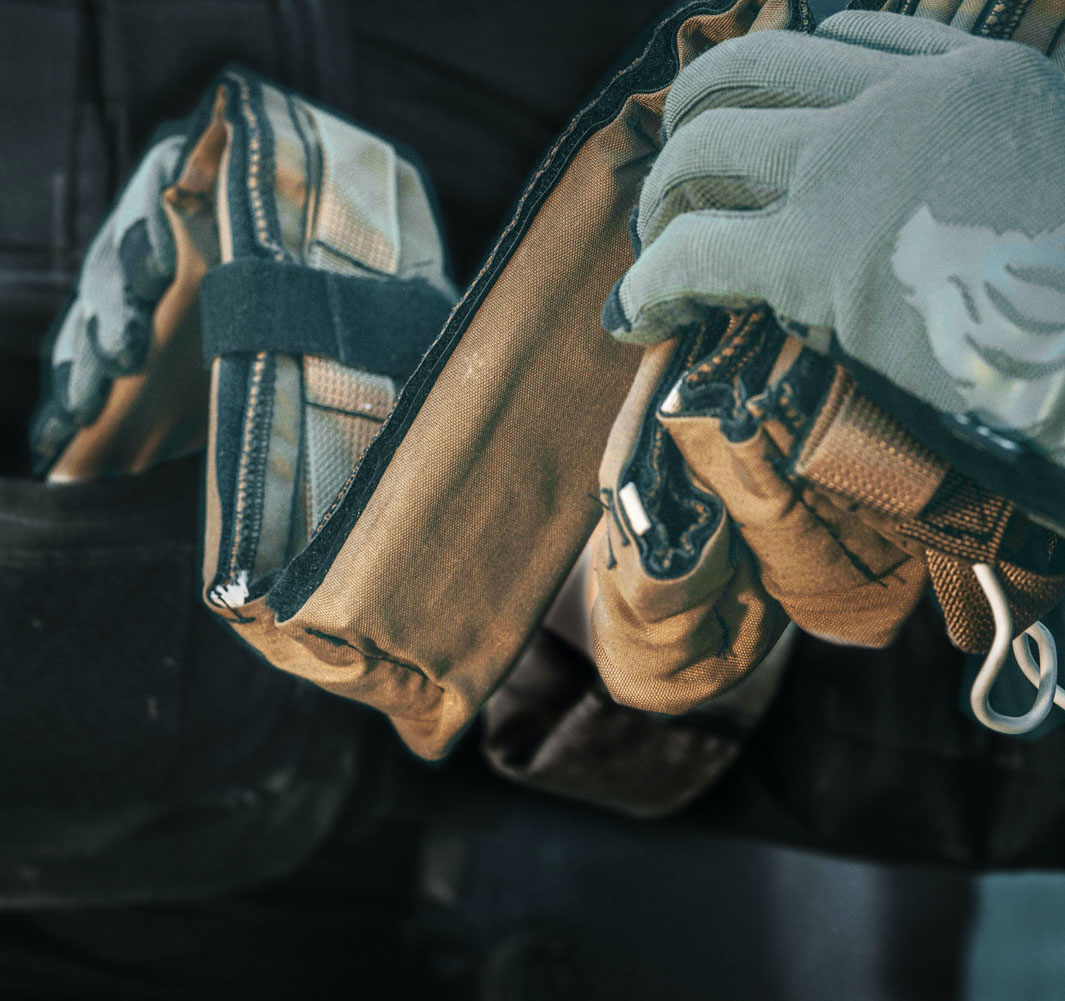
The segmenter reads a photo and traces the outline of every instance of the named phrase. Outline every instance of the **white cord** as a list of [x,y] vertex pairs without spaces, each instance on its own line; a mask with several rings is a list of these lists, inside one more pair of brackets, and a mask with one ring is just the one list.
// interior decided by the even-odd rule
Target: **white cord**
[[[992,567],[984,563],[976,563],[972,568],[991,606],[995,625],[995,633],[991,648],[974,681],[970,696],[971,707],[978,720],[991,730],[1008,734],[1025,734],[1036,728],[1046,717],[1055,703],[1065,707],[1065,690],[1057,686],[1057,662],[1056,645],[1050,631],[1039,621],[1014,640],[1012,617],[1004,591]],[[1021,716],[1003,715],[992,709],[989,703],[990,690],[1006,662],[1011,646],[1024,674],[1039,690],[1032,708]],[[1039,666],[1033,663],[1027,644],[1027,635],[1035,639],[1039,650]]]
[[[1035,637],[1039,653],[1039,664],[1043,663],[1048,655],[1056,657],[1056,645],[1052,632],[1041,622],[1036,622],[1033,626],[1013,642],[1013,651],[1020,667],[1025,675],[1034,687],[1038,688],[1040,683],[1040,669],[1038,664],[1032,659],[1028,643],[1028,636],[1034,636],[1033,630],[1039,631],[1040,635]],[[1065,710],[1065,688],[1057,684],[1055,691],[1054,703]]]

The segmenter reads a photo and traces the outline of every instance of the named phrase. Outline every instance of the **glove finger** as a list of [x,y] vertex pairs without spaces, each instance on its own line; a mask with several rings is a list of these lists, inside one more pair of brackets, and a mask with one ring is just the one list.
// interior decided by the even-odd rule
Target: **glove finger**
[[966,32],[971,32],[989,5],[983,0],[963,0],[960,4],[948,23],[957,29]]
[[791,32],[762,32],[724,42],[700,56],[681,72],[668,95],[663,117],[663,128],[667,137],[704,110],[722,107],[765,108],[801,107],[805,108],[828,107],[844,103],[898,69],[893,56],[872,51],[857,59],[853,48],[830,39]]
[[[602,324],[619,341],[648,344],[657,343],[675,335],[680,326],[704,320],[708,307],[723,306],[737,307],[768,301],[785,316],[812,326],[832,326],[831,317],[822,316],[814,303],[806,304],[808,279],[804,259],[795,252],[795,236],[784,232],[780,202],[763,211],[731,214],[708,211],[687,212],[674,218],[615,286],[603,307]],[[784,247],[793,251],[786,261]]]
[[909,56],[932,56],[944,54],[971,45],[974,40],[952,26],[939,23],[930,19],[872,11],[842,11],[825,20],[815,31],[815,36],[883,52]]
[[75,425],[82,426],[91,422],[98,414],[106,398],[111,378],[106,366],[95,350],[96,333],[98,322],[95,314],[88,311],[87,304],[79,299],[74,302],[64,318],[53,352],[52,383],[52,396],[62,411],[69,415]]
[[142,368],[151,336],[151,317],[155,306],[173,278],[176,262],[174,243],[161,201],[162,190],[171,183],[185,140],[178,134],[156,144],[143,159],[121,195],[108,223],[94,244],[79,288],[93,304],[98,319],[96,349],[101,358],[117,375],[134,373]]
[[664,146],[643,186],[639,205],[637,232],[643,247],[653,242],[676,215],[690,210],[757,211],[775,202],[787,191],[796,162],[812,134],[817,134],[817,118],[824,112],[809,109],[770,111],[726,108],[703,113],[682,129]]

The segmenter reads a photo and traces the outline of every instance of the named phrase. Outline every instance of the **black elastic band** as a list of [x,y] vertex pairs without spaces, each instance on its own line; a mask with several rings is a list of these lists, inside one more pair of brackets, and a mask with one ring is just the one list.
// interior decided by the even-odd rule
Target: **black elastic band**
[[346,365],[405,379],[412,372],[446,320],[452,305],[447,296],[423,279],[402,279],[339,275],[292,264],[262,259],[243,259],[215,267],[203,279],[200,295],[204,354],[208,366],[215,356],[236,353],[272,352],[321,355],[337,360]]

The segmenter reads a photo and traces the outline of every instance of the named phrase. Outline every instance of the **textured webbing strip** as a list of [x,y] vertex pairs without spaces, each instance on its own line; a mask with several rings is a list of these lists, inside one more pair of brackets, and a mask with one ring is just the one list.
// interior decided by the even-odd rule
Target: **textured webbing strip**
[[931,549],[972,562],[995,562],[1013,510],[1012,502],[991,493],[951,469],[933,498],[919,516],[899,526],[900,533],[921,542]]
[[204,355],[208,365],[215,356],[240,352],[255,353],[263,351],[298,355],[307,354],[329,357],[351,367],[405,379],[412,372],[446,320],[452,306],[448,297],[424,280],[342,275],[266,259],[242,259],[213,268],[204,278],[200,289]]
[[990,607],[971,568],[974,561],[996,563],[1019,633],[1057,601],[1065,587],[1065,578],[1048,577],[996,560],[1014,505],[980,488],[916,442],[901,425],[861,394],[847,372],[839,369],[795,463],[795,473],[813,485],[860,502],[898,521],[897,531],[925,545],[930,576],[944,614],[949,637],[959,648],[970,653],[985,653],[990,647],[995,629]]
[[934,496],[947,474],[947,464],[918,444],[900,424],[857,391],[855,381],[840,367],[795,463],[795,472],[810,483],[858,501],[885,515],[907,520],[916,517]]
[[942,460],[917,443],[899,423],[857,391],[852,379],[840,368],[796,462],[795,472],[811,483],[865,504],[880,512],[899,519],[898,532],[932,549],[964,560],[994,562],[1014,508],[1012,502],[987,491],[947,466]]
[[[948,634],[955,645],[967,653],[984,654],[990,649],[995,629],[991,608],[969,563],[929,550],[927,557],[931,581],[943,611]],[[996,564],[995,570],[1004,590],[1014,621],[1014,633],[1018,635],[1056,604],[1065,593],[1065,575],[1043,575],[1006,562]]]

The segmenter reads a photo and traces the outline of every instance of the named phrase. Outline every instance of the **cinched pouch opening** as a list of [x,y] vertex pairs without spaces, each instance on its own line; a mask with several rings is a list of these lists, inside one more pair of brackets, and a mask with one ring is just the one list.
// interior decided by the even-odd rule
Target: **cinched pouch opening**
[[[693,484],[681,454],[657,418],[657,412],[682,374],[690,369],[720,338],[727,326],[727,317],[721,313],[715,320],[681,336],[673,358],[648,404],[630,460],[621,473],[619,484],[632,484],[650,527],[645,532],[631,535],[639,551],[644,570],[651,576],[666,579],[680,576],[690,571],[725,513],[719,497]],[[625,509],[619,490],[615,493],[604,487],[603,493],[612,517],[620,518]]]

